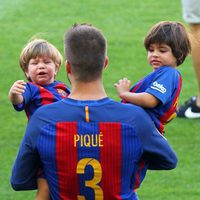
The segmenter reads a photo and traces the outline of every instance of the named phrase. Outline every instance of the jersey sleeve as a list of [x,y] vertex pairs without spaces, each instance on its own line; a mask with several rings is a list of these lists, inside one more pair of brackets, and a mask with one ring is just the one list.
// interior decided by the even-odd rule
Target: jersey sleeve
[[160,70],[154,78],[154,79],[145,92],[146,92],[153,95],[154,96],[163,104],[167,103],[170,99],[174,91],[175,90],[176,90],[178,82],[179,82],[178,75],[179,77],[177,70],[170,67],[162,67],[164,68]]
[[138,135],[141,140],[143,148],[143,157],[144,161],[148,164],[148,169],[157,170],[167,170],[175,168],[177,164],[177,157],[174,151],[171,147],[167,140],[159,133],[154,124],[148,115],[144,110],[141,110],[138,114],[136,120],[135,127],[137,131]]
[[37,188],[36,179],[37,181],[37,172],[41,165],[38,153],[35,147],[37,142],[38,132],[38,126],[37,126],[39,122],[37,118],[33,115],[29,122],[23,139],[17,156],[12,170],[11,177],[10,181],[13,189],[16,190],[32,190]]
[[26,83],[26,87],[24,93],[22,93],[23,98],[23,102],[21,104],[15,105],[13,104],[14,109],[17,111],[21,111],[25,109],[26,105],[30,102],[32,93],[31,90],[31,85],[28,83]]

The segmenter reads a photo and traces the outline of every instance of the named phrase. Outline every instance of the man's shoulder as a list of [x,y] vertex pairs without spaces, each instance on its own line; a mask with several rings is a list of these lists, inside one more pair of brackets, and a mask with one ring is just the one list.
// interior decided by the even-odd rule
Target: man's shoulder
[[149,117],[146,111],[141,107],[133,104],[127,103],[118,103],[118,107],[121,109],[121,113],[122,113],[127,116],[130,116],[130,118],[136,118],[143,117],[143,118],[147,117],[147,118]]
[[[143,108],[136,105],[131,104],[127,103],[122,103],[112,100],[111,101],[107,101],[107,103],[103,104],[103,102],[101,106],[96,106],[96,103],[93,107],[95,108],[95,112],[100,113],[111,113],[113,117],[113,119],[117,119],[122,117],[125,120],[130,119],[127,121],[135,121],[136,118],[143,118],[144,120],[149,117],[145,110]],[[45,105],[37,109],[37,111],[33,114],[38,118],[45,118],[51,121],[53,120],[53,121],[57,119],[58,113],[59,111],[59,116],[64,115],[68,117],[72,115],[75,115],[81,108],[80,104],[75,105],[73,104],[67,103],[67,99],[65,99],[51,104]]]
[[35,116],[35,118],[42,119],[40,118],[53,119],[51,118],[55,119],[58,113],[58,110],[61,111],[63,110],[63,104],[61,99],[60,101],[59,101],[49,104],[44,105],[38,108],[34,113],[32,117]]
[[62,104],[61,102],[62,100],[51,104],[49,104],[45,105],[38,108],[33,114],[30,119],[29,123],[32,129],[41,129],[47,126],[48,125],[55,125],[59,120],[60,112],[62,112],[63,108],[61,104]]
[[49,104],[44,105],[40,107],[39,107],[37,111],[40,112],[45,112],[49,111],[49,112],[56,109],[63,109],[60,107],[65,106],[63,104],[63,100],[59,100],[61,101],[57,101]]
[[141,111],[144,109],[142,107],[129,103],[118,103],[122,105],[121,106],[125,109],[127,109],[137,111]]

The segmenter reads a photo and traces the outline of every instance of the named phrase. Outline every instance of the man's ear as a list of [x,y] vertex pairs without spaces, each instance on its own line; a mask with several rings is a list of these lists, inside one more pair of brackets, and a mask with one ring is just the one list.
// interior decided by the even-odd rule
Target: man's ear
[[106,68],[109,62],[108,56],[106,56],[104,63],[104,70]]
[[69,62],[69,61],[66,60],[65,65],[67,74],[71,74],[71,66]]

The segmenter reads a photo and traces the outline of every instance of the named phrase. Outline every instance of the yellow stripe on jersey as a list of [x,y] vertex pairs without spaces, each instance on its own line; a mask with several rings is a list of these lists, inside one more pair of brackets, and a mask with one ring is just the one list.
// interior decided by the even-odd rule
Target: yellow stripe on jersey
[[89,116],[89,107],[87,106],[85,106],[85,114],[86,122],[89,122],[90,121]]

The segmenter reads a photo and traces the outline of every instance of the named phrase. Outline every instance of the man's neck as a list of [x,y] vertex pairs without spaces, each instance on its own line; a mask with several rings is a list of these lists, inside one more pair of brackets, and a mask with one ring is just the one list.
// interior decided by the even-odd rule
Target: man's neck
[[80,100],[98,100],[107,97],[107,95],[101,81],[99,80],[100,81],[95,81],[87,83],[84,83],[80,82],[72,84],[72,89],[70,95],[68,97],[73,99]]

